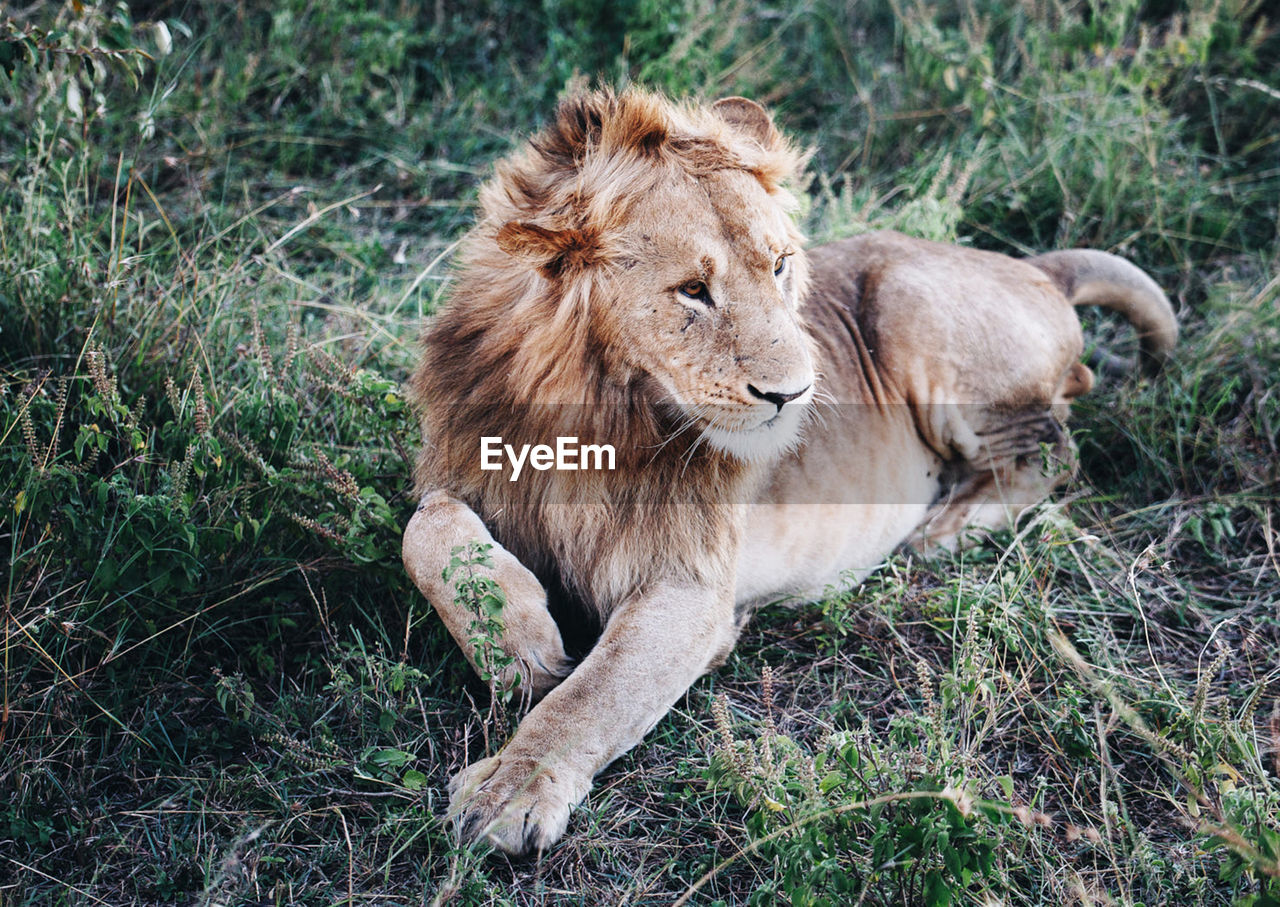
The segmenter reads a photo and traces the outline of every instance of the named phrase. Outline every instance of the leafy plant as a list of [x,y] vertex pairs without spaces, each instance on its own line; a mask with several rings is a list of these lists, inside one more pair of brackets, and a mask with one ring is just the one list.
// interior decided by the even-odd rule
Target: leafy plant
[[[831,733],[812,755],[776,731],[772,714],[772,671],[766,666],[763,676],[765,719],[754,740],[735,738],[724,697],[716,699],[712,707],[720,742],[708,776],[716,784],[733,790],[748,812],[747,827],[753,839],[746,851],[773,868],[773,879],[759,888],[750,903],[769,904],[781,897],[794,904],[825,907],[868,900],[889,904],[919,903],[933,906],[962,902],[972,893],[999,889],[1003,878],[996,854],[1007,843],[1004,827],[1015,815],[1029,823],[1037,820],[1031,811],[975,797],[975,782],[964,777],[961,763],[945,750],[904,762],[895,743],[922,755],[944,732],[939,707],[928,685],[923,715],[904,716],[890,725],[890,743],[879,743],[870,731]],[[1004,780],[1006,796],[1012,792],[1012,781]]]
[[506,603],[505,594],[497,581],[477,568],[493,569],[494,565],[491,555],[492,544],[473,542],[452,548],[449,563],[441,574],[445,582],[452,582],[455,590],[455,601],[474,615],[469,628],[471,642],[482,680],[489,684],[494,700],[505,704],[510,702],[519,685],[519,673],[511,670],[516,658],[505,650],[503,643],[505,627],[502,616]]

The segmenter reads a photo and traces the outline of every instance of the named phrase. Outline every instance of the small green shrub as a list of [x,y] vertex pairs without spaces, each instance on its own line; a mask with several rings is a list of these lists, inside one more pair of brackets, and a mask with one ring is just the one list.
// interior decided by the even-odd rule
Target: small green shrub
[[453,583],[456,603],[474,615],[469,630],[482,680],[489,684],[492,697],[504,703],[510,702],[518,687],[519,675],[514,675],[511,685],[499,686],[499,680],[502,674],[515,663],[515,658],[506,652],[501,642],[505,627],[502,615],[506,605],[505,593],[492,577],[476,568],[493,569],[494,563],[490,553],[493,544],[470,542],[452,549],[449,564],[443,569],[442,580]]
[[[790,904],[831,907],[852,902],[941,905],[961,903],[977,892],[1001,890],[1003,877],[996,853],[1008,844],[1006,827],[1013,816],[1034,822],[1032,811],[977,797],[977,781],[966,777],[963,762],[951,749],[949,726],[922,665],[923,712],[894,719],[883,737],[867,729],[829,734],[812,755],[777,731],[770,711],[754,739],[736,739],[723,697],[712,704],[720,742],[709,775],[714,784],[732,789],[746,810],[750,858],[771,868],[772,877],[755,892],[750,903],[771,904],[784,897]],[[765,668],[763,701],[771,709],[772,672]],[[1005,798],[1012,794],[1012,781],[1003,778]]]

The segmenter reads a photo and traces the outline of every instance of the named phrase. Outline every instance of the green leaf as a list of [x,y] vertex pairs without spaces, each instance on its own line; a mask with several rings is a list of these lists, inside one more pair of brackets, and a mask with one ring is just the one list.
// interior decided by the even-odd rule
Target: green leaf
[[404,751],[393,749],[381,749],[371,754],[367,761],[374,765],[386,768],[400,768],[414,759],[413,755]]
[[951,891],[945,880],[937,870],[930,870],[926,875],[922,891],[924,903],[930,907],[947,907],[952,903]]

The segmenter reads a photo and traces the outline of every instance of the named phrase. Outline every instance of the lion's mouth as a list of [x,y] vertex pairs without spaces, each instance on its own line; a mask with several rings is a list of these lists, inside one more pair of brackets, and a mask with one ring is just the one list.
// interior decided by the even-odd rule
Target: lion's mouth
[[701,409],[699,421],[706,427],[726,432],[747,433],[769,429],[784,423],[786,410],[778,410],[774,405],[740,404],[717,404]]
[[773,460],[799,445],[802,440],[803,429],[809,418],[811,405],[807,402],[790,404],[780,409],[771,406],[745,405],[741,411],[716,413],[704,421],[703,435],[714,448],[745,461]]

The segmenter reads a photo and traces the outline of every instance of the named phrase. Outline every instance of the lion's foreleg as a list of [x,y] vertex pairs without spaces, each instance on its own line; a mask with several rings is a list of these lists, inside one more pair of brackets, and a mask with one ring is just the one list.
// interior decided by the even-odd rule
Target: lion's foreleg
[[585,796],[596,773],[643,738],[697,678],[725,656],[736,635],[730,591],[669,587],[654,588],[626,603],[612,616],[599,642],[582,663],[523,720],[514,736],[499,754],[466,767],[451,781],[451,812],[463,841],[487,839],[508,853],[519,854],[545,849],[563,834],[571,808]]
[[478,516],[465,504],[440,490],[426,494],[405,530],[402,547],[403,562],[410,577],[428,599],[478,674],[482,670],[476,644],[478,615],[466,603],[457,601],[454,583],[441,577],[455,548],[474,542],[491,544],[492,571],[486,570],[504,591],[506,602],[501,615],[502,636],[498,643],[515,661],[496,678],[499,686],[509,686],[519,676],[519,691],[536,700],[543,696],[568,674],[572,665],[565,652],[560,631],[547,608],[546,594],[536,577],[511,554],[496,543]]

